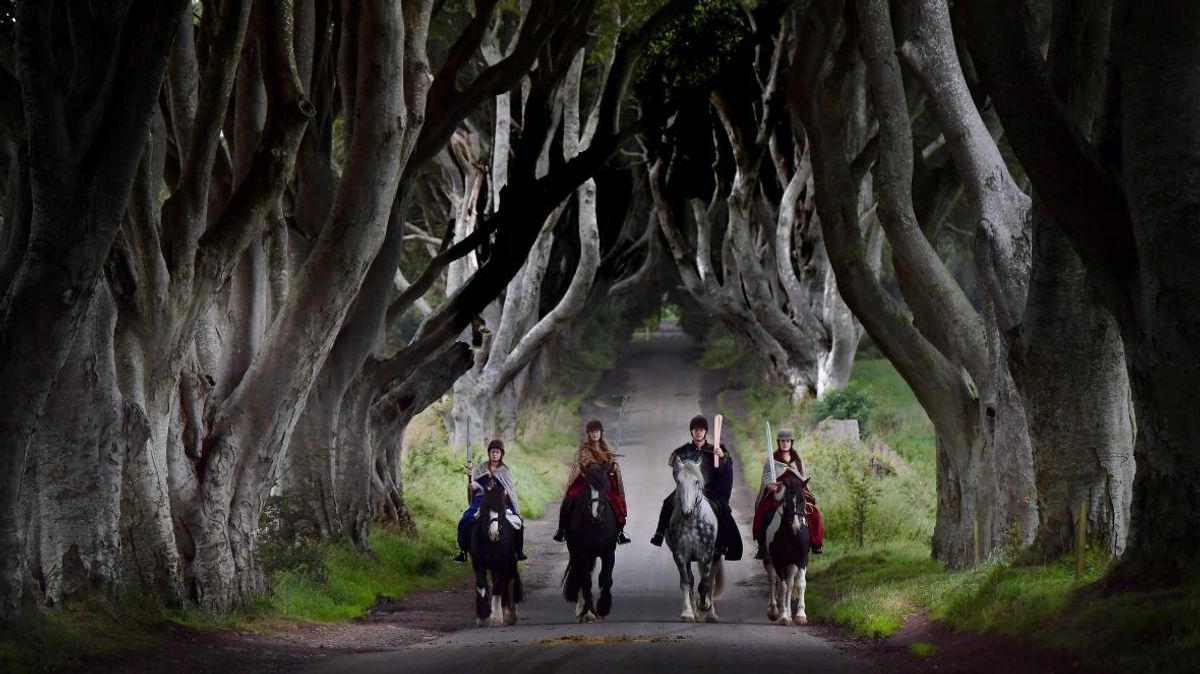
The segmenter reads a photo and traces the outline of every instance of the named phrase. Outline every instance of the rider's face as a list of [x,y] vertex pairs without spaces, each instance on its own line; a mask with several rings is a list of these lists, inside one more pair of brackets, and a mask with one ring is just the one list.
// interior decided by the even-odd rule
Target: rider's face
[[588,438],[593,442],[597,442],[601,439],[602,431],[597,429],[598,430],[594,430],[588,431]]
[[697,428],[691,429],[691,434],[695,443],[703,443],[705,439],[707,434],[707,430],[703,428]]
[[779,450],[785,453],[789,452],[792,448],[793,440],[783,439],[779,439],[778,444]]
[[490,460],[494,463],[499,463],[503,456],[503,451],[497,448],[492,448],[494,449],[489,450],[489,456]]

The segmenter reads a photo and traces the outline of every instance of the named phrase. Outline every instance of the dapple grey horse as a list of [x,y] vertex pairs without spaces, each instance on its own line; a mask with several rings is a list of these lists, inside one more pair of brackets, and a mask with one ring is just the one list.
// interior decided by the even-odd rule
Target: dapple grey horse
[[[674,507],[666,537],[666,542],[673,555],[680,576],[680,588],[683,595],[683,610],[680,617],[684,622],[694,622],[702,615],[707,622],[717,622],[714,598],[720,594],[723,577],[723,567],[721,559],[714,559],[717,533],[717,517],[703,490],[704,480],[699,462],[679,459],[674,463],[673,472],[676,484]],[[699,586],[694,589],[693,561],[700,575]]]
[[766,527],[765,535],[764,566],[770,581],[770,598],[768,606],[768,619],[783,625],[802,625],[807,623],[805,608],[806,570],[811,548],[810,535],[805,509],[804,490],[809,480],[789,480],[784,488],[767,497],[777,500],[776,515]]

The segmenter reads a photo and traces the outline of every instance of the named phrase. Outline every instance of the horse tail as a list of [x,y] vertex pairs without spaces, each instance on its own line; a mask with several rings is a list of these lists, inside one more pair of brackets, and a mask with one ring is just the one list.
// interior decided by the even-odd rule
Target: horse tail
[[562,579],[563,593],[564,598],[569,602],[574,602],[578,600],[580,586],[573,573],[573,560],[569,557],[565,572]]
[[720,597],[723,591],[724,583],[724,566],[722,557],[717,557],[714,563],[713,576],[713,587],[712,596],[716,598]]

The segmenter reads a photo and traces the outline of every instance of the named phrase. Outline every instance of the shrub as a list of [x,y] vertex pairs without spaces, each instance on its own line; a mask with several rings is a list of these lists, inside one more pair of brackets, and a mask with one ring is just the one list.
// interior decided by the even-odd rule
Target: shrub
[[874,403],[867,390],[852,384],[845,387],[827,392],[823,397],[818,400],[813,410],[816,423],[830,418],[839,419],[854,419],[858,420],[860,428],[865,428],[874,407]]
[[326,568],[325,549],[319,529],[311,520],[297,497],[287,495],[281,496],[275,495],[268,498],[264,506],[260,520],[256,554],[263,571],[270,576],[281,571],[291,571],[305,574],[319,581],[324,580]]

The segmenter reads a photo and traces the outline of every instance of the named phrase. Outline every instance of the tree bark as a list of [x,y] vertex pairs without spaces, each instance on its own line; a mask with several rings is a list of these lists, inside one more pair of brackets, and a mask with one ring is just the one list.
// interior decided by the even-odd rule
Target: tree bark
[[[83,321],[103,264],[117,231],[156,103],[177,23],[185,2],[143,2],[124,8],[125,15],[103,16],[121,27],[120,49],[111,49],[111,40],[88,54],[95,32],[114,29],[107,21],[98,21],[92,32],[79,33],[77,63],[88,70],[77,80],[88,89],[89,133],[70,128],[73,97],[59,97],[50,55],[53,14],[50,3],[21,3],[16,28],[24,114],[30,147],[30,191],[32,195],[29,248],[5,290],[0,309],[0,400],[6,410],[0,429],[0,570],[0,624],[18,618],[21,598],[20,570],[23,542],[16,515],[29,445],[51,388]],[[98,89],[95,69],[106,67],[117,74]],[[83,137],[71,138],[71,131],[79,131]]]

